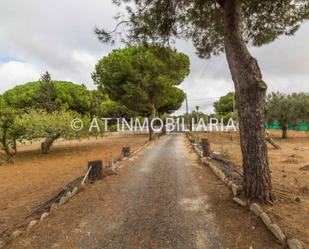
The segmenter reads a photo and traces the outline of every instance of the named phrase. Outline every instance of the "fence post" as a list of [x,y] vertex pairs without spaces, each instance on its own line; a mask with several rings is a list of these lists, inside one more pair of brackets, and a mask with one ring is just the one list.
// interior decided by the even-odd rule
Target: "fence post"
[[123,146],[122,153],[123,157],[128,157],[130,154],[130,147],[128,146]]
[[88,178],[89,178],[90,181],[94,181],[101,180],[103,177],[103,165],[102,160],[98,160],[96,161],[89,161],[88,164],[88,170],[91,167]]
[[204,157],[211,157],[211,153],[212,155],[209,142],[207,138],[202,138],[201,141],[203,156]]

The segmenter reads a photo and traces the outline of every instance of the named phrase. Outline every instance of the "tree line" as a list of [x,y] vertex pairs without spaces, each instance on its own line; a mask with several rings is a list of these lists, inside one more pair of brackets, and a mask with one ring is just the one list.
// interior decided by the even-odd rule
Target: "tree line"
[[[264,117],[264,122],[269,124],[274,122],[278,123],[282,132],[282,138],[284,139],[288,137],[288,126],[292,127],[296,127],[305,122],[309,122],[309,94],[301,92],[302,93],[292,93],[288,94],[277,92],[272,92],[267,95],[266,102]],[[223,96],[217,101],[214,104],[215,117],[219,119],[223,118],[224,122],[232,117],[237,119],[237,115],[238,109],[236,105],[235,94],[234,92],[230,92]]]
[[309,122],[309,93],[296,93],[286,94],[278,92],[273,92],[268,95],[266,105],[265,113],[265,117],[266,121],[270,123],[274,122],[278,122],[282,131],[282,138],[285,139],[288,137],[287,131],[288,129],[288,125],[294,126],[294,127],[299,125],[303,122]]
[[[186,94],[178,86],[188,74],[190,62],[188,56],[169,47],[164,47],[151,44],[114,50],[110,54],[99,61],[92,75],[97,90],[88,90],[85,86],[63,81],[53,81],[48,71],[42,75],[39,81],[27,83],[13,88],[0,95],[0,144],[4,153],[1,157],[2,162],[11,162],[17,151],[17,143],[39,139],[43,139],[41,146],[42,153],[49,153],[54,141],[60,138],[73,139],[96,135],[100,135],[102,131],[89,132],[90,122],[95,117],[101,117],[96,121],[100,122],[99,127],[105,127],[100,118],[133,118],[138,116],[147,117],[149,122],[149,139],[152,140],[154,135],[150,124],[156,115],[169,114],[180,108]],[[74,130],[70,127],[71,121],[78,117],[83,123],[82,129],[78,131]]]
[[[83,86],[75,84],[71,82],[57,81],[52,80],[50,74],[47,72],[41,76],[40,81],[27,83],[10,89],[0,96],[0,144],[3,152],[0,156],[0,163],[7,163],[12,162],[14,156],[17,152],[17,143],[30,142],[36,139],[43,139],[41,146],[42,153],[48,153],[56,139],[62,138],[67,139],[80,138],[96,134],[89,133],[86,127],[89,127],[91,120],[88,118],[96,111],[93,104],[92,104],[96,91],[89,91]],[[79,131],[75,131],[71,129],[70,124],[74,118],[78,118],[82,120],[84,124],[84,128]],[[101,99],[102,104],[106,101],[106,97],[102,96]],[[118,104],[118,108],[124,108]],[[100,106],[98,102],[96,109]]]

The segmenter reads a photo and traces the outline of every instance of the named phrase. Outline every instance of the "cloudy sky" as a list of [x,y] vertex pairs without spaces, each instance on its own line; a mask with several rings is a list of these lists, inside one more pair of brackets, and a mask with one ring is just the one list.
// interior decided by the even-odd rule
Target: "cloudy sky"
[[[80,84],[85,83],[90,89],[95,87],[91,79],[91,74],[97,61],[102,57],[108,54],[114,47],[100,43],[93,32],[95,26],[107,28],[111,28],[116,24],[112,17],[120,10],[111,4],[111,0],[51,0],[47,1],[37,0],[0,0],[0,94],[16,85],[31,81],[37,80],[44,71],[48,70],[54,79],[73,81]],[[293,37],[282,37],[273,43],[261,48],[250,48],[251,52],[258,60],[264,76],[264,80],[268,83],[269,91],[294,92],[304,91],[309,92],[309,25],[307,21]],[[187,92],[189,101],[189,108],[193,109],[198,104],[202,111],[211,112],[213,102],[226,93],[233,90],[233,86],[224,55],[207,60],[201,60],[195,55],[195,51],[191,44],[181,41],[176,44],[177,48],[191,57],[191,73],[182,84],[181,88]]]

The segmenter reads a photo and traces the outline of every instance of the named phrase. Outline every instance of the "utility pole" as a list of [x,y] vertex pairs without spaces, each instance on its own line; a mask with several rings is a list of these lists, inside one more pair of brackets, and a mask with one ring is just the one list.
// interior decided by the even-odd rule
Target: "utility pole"
[[186,129],[187,129],[189,121],[189,116],[188,103],[187,92],[186,95],[186,127],[187,125]]
[[187,93],[186,96],[186,114],[188,117],[188,102]]
[[199,121],[199,106],[196,106],[197,118],[197,124]]

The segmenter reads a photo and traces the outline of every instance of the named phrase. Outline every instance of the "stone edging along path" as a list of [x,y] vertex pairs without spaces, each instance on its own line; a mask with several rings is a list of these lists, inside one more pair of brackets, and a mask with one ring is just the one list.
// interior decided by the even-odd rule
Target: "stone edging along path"
[[[66,191],[66,193],[60,198],[59,202],[55,202],[50,206],[49,211],[45,212],[44,212],[40,215],[39,219],[34,219],[29,222],[28,225],[23,227],[23,229],[19,229],[14,231],[6,240],[1,240],[0,238],[0,249],[4,248],[6,246],[14,240],[24,234],[29,234],[34,227],[38,225],[46,219],[52,213],[53,213],[63,205],[68,202],[71,198],[81,191],[85,189],[87,181],[88,173],[89,172],[87,172],[82,182],[80,183],[71,190]],[[125,160],[131,157],[146,147],[152,142],[148,141],[135,150],[131,152],[129,156],[125,157],[121,156],[116,158],[116,160],[112,160],[113,164],[107,167],[112,169],[110,170],[114,170],[116,169],[116,165]]]
[[261,219],[261,220],[272,234],[277,238],[281,245],[286,246],[290,249],[303,249],[302,243],[298,240],[293,238],[289,239],[287,237],[283,232],[279,226],[271,220],[269,216],[264,212],[260,205],[254,202],[250,203],[246,201],[241,200],[238,196],[240,191],[243,190],[241,186],[237,185],[232,181],[228,179],[224,172],[217,167],[209,160],[203,156],[203,152],[201,148],[197,142],[191,137],[189,133],[187,133],[187,138],[189,139],[190,143],[199,156],[203,164],[207,165],[219,179],[227,185],[231,190],[233,194],[233,201],[239,205],[247,208],[255,215]]

